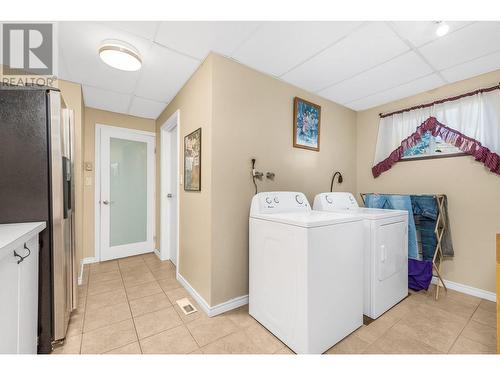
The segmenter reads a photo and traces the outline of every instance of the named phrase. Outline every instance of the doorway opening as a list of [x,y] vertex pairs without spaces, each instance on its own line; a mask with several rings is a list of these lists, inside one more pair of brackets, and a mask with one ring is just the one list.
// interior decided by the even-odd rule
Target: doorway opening
[[179,208],[180,176],[179,169],[180,129],[180,111],[178,110],[172,114],[162,126],[160,130],[161,144],[161,158],[160,163],[161,167],[160,171],[161,179],[161,196],[160,201],[161,209],[160,232],[160,260],[170,260],[176,267],[178,273],[179,247]]

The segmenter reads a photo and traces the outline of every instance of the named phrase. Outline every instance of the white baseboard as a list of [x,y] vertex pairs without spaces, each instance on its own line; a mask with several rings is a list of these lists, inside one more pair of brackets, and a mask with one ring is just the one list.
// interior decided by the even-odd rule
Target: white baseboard
[[[481,298],[489,301],[496,302],[496,293],[488,291],[470,286],[462,284],[447,280],[443,280],[447,288],[466,294]],[[432,284],[437,284],[437,277],[433,276],[432,280]]]
[[81,261],[79,274],[78,277],[78,282],[77,280],[78,285],[82,285],[83,271],[83,261]]
[[82,263],[84,264],[88,264],[95,263],[99,262],[99,259],[95,257],[88,257],[83,259],[82,258]]
[[198,292],[183,278],[181,274],[177,273],[177,280],[185,287],[188,292],[209,317],[212,317],[234,309],[241,306],[248,304],[248,295],[240,296],[222,303],[215,306],[210,306]]
[[83,269],[85,264],[97,263],[99,261],[97,258],[93,257],[89,257],[81,260],[80,273],[79,271],[78,281],[78,285],[82,285],[83,277]]
[[249,303],[249,296],[247,295],[243,295],[219,304],[210,308],[210,312],[209,316],[215,316],[234,309],[239,308],[237,307],[243,306]]
[[209,311],[210,313],[210,307],[208,304],[200,294],[184,279],[180,273],[177,273],[177,279],[195,300],[202,309],[210,316]]

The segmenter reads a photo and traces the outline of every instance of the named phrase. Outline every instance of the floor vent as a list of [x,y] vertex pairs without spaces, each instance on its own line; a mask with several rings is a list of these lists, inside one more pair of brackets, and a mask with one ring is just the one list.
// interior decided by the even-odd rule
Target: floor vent
[[197,312],[197,310],[194,306],[189,300],[188,298],[185,298],[175,301],[184,313],[186,315],[193,314],[191,313]]

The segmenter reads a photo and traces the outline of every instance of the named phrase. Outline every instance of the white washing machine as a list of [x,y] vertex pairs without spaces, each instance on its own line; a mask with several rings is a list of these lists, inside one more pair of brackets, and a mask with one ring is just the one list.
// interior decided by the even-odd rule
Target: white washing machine
[[363,230],[365,240],[364,263],[364,315],[375,319],[407,296],[408,292],[408,212],[403,210],[379,209],[359,207],[353,195],[345,192],[320,193],[314,198],[313,210],[345,213],[362,218],[364,223]]
[[296,192],[270,192],[256,194],[252,200],[249,223],[249,313],[297,354],[321,354],[362,325],[363,301],[363,238],[359,234],[362,230],[362,219],[347,214],[312,211],[304,194]]

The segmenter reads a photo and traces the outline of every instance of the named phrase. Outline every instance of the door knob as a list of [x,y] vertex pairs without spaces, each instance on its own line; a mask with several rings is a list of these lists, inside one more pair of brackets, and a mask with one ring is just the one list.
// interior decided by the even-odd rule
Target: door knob
[[170,193],[168,193],[167,196],[167,198],[171,198],[174,196]]

